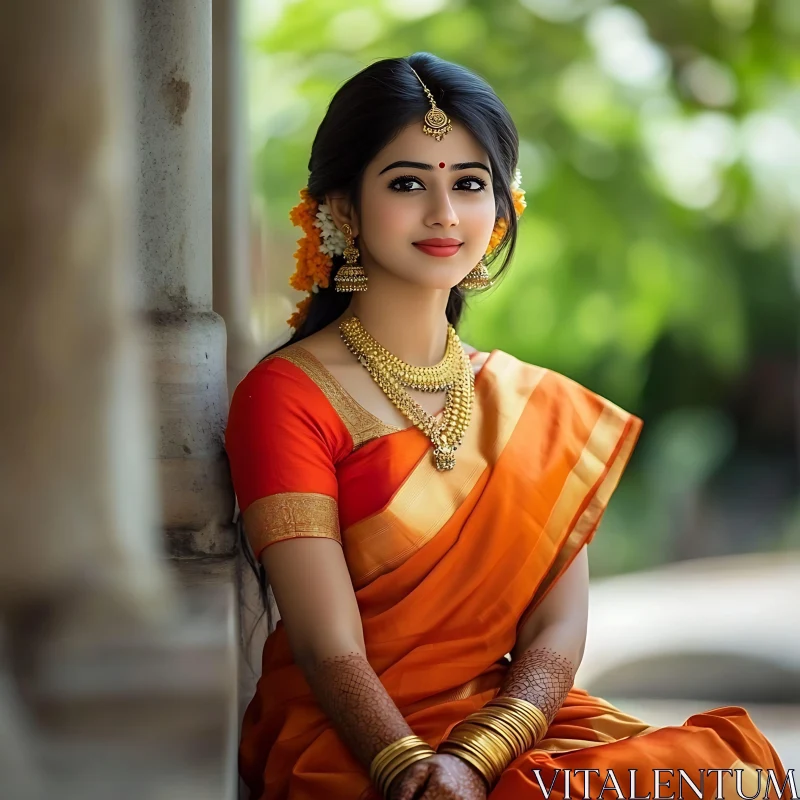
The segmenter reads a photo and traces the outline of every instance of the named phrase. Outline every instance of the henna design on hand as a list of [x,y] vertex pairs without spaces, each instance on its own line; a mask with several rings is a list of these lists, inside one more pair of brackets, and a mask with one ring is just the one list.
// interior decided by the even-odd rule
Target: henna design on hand
[[318,702],[336,727],[344,742],[368,769],[375,755],[391,743],[413,732],[364,655],[356,652],[323,659],[313,665],[306,673],[306,678]]
[[563,703],[573,683],[577,668],[568,658],[549,648],[536,648],[524,652],[511,663],[500,694],[516,697],[532,703],[542,711],[550,724]]
[[487,796],[487,787],[482,777],[472,766],[455,755],[447,754],[437,754],[429,759],[412,766],[402,773],[393,786],[389,794],[390,800],[410,800],[416,798],[427,800],[450,800],[455,797],[465,800],[485,800]]

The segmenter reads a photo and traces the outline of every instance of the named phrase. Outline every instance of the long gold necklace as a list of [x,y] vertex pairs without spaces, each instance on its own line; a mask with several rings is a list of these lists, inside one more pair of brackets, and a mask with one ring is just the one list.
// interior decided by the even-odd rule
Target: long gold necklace
[[[439,363],[431,366],[415,366],[403,361],[380,345],[366,330],[358,318],[353,315],[340,323],[339,330],[345,344],[395,406],[432,440],[435,467],[439,470],[452,469],[455,465],[455,452],[461,443],[469,422],[474,394],[474,375],[470,361],[453,326],[448,324],[447,348],[444,357]],[[443,418],[439,420],[424,410],[408,393],[407,387],[427,392],[446,391]]]

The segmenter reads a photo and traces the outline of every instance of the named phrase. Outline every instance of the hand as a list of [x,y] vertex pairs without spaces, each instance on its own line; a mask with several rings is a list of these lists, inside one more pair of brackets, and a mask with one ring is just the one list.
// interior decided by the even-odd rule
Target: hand
[[487,796],[487,786],[480,773],[465,761],[451,754],[438,754],[414,763],[407,768],[393,781],[388,800],[485,800]]

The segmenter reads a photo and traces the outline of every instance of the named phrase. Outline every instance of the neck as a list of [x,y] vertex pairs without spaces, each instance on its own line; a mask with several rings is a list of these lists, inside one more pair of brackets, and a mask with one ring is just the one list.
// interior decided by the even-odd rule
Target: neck
[[409,283],[383,270],[374,269],[369,272],[368,288],[366,292],[354,293],[350,305],[342,318],[357,316],[369,334],[394,355],[410,364],[417,366],[428,366],[438,363],[444,357],[447,341],[447,327],[446,308],[450,290],[431,288]]

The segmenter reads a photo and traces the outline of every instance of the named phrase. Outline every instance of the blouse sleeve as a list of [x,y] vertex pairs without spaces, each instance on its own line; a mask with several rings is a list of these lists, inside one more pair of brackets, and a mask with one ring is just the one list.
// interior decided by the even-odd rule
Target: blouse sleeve
[[320,390],[304,372],[285,359],[275,358],[259,364],[249,372],[236,388],[231,403],[225,435],[225,448],[228,456],[233,484],[249,542],[257,561],[265,548],[285,539],[300,537],[318,537],[334,539],[341,544],[338,510],[338,487],[335,462],[340,437],[335,413]]

